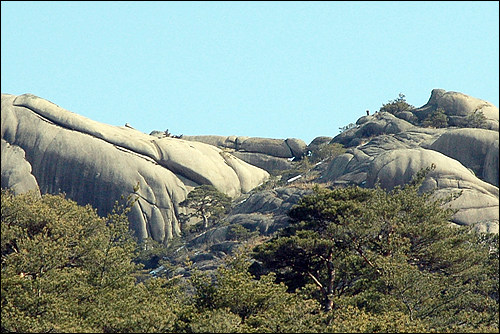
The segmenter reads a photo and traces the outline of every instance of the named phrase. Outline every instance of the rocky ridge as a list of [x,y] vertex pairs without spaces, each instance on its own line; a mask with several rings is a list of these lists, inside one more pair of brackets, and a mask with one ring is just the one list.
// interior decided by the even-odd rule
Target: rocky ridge
[[134,193],[134,187],[139,186],[137,194],[139,198],[130,215],[131,228],[140,239],[150,237],[158,241],[165,242],[181,234],[178,216],[186,210],[179,206],[190,190],[199,185],[210,184],[231,197],[236,197],[265,182],[269,176],[267,172],[243,161],[211,145],[174,138],[159,138],[148,135],[129,127],[120,127],[99,123],[68,111],[44,99],[28,94],[17,96],[2,93],[1,117],[2,153],[2,188],[10,188],[17,193],[32,190],[40,194],[64,192],[70,198],[82,205],[91,204],[103,215],[110,213],[116,200]]
[[[150,237],[160,242],[181,235],[178,216],[186,210],[178,205],[193,187],[203,184],[212,184],[235,199],[232,211],[221,224],[199,234],[184,244],[178,254],[191,255],[199,268],[209,268],[241,243],[231,237],[230,227],[238,225],[264,236],[270,235],[287,224],[287,211],[304,195],[310,193],[312,184],[321,183],[330,187],[352,185],[372,187],[377,183],[387,189],[408,182],[416,172],[433,164],[437,167],[427,176],[422,190],[436,188],[438,196],[458,192],[463,194],[450,204],[457,210],[452,223],[475,226],[478,230],[498,233],[499,210],[498,177],[498,108],[485,101],[460,93],[434,89],[428,103],[419,108],[395,114],[380,112],[359,118],[354,126],[333,137],[319,136],[308,145],[296,138],[277,139],[236,136],[183,136],[179,138],[166,137],[157,132],[147,135],[128,127],[115,127],[98,123],[67,111],[43,99],[27,94],[19,96],[2,94],[2,185],[20,193],[31,189],[43,193],[65,192],[78,202],[96,205],[100,213],[106,213],[119,196],[129,194],[138,181],[140,200],[131,217],[132,228],[141,238]],[[346,148],[344,153],[316,164],[303,174],[277,186],[271,184],[274,175],[290,170],[317,146],[338,143]],[[439,108],[443,109],[451,123],[445,128],[422,127],[414,120],[421,120]],[[478,112],[484,113],[485,119],[481,128],[466,128],[467,118]]]

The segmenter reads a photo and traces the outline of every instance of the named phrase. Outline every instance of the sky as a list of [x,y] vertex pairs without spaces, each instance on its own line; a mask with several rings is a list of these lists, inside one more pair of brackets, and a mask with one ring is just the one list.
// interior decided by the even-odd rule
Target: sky
[[367,2],[287,1],[205,1],[199,2],[149,1],[69,1],[1,1],[1,92],[16,95],[30,93],[48,100],[65,109],[99,122],[119,126],[127,123],[144,133],[167,130],[174,135],[213,135],[303,139],[307,145],[318,136],[338,136],[341,127],[354,123],[368,110],[374,112],[403,93],[408,103],[416,107],[426,104],[434,88],[460,92],[499,105],[499,1],[417,1]]

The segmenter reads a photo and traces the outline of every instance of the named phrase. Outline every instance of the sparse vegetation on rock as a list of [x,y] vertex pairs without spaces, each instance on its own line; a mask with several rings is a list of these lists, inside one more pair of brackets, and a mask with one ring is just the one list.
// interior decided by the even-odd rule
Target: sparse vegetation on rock
[[427,127],[444,128],[448,126],[448,118],[442,108],[438,108],[430,114],[423,120],[421,125],[425,127]]
[[406,102],[406,97],[403,93],[399,93],[399,95],[397,99],[392,100],[387,103],[383,104],[381,108],[380,107],[379,112],[387,112],[396,115],[401,112],[412,111],[415,107]]
[[468,115],[466,119],[466,127],[477,128],[484,128],[484,127],[486,123],[486,118],[483,112],[481,111],[474,111],[474,113]]
[[227,213],[231,205],[231,198],[225,194],[219,191],[213,185],[202,185],[192,190],[188,195],[186,199],[179,204],[180,206],[184,206],[192,210],[190,213],[186,214],[186,218],[196,217],[202,219],[202,228],[206,230],[209,226],[209,223],[216,221],[223,215]]
[[[434,89],[428,103],[418,109],[408,104],[404,95],[383,105],[380,111],[344,126],[336,137],[317,137],[308,145],[296,138],[279,139],[226,136],[187,136],[175,141],[168,130],[145,135],[130,127],[101,127],[70,113],[72,131],[66,130],[63,116],[55,138],[45,136],[67,111],[30,94],[20,96],[2,95],[2,186],[13,191],[2,191],[2,332],[324,332],[498,332],[498,109],[487,102],[457,93]],[[113,200],[133,194],[135,201],[111,209]],[[38,156],[50,157],[66,168],[50,169]],[[35,146],[23,138],[38,138]],[[430,164],[434,167],[422,174],[422,169]],[[66,154],[65,148],[83,155]],[[66,197],[57,193],[68,190]]]
[[310,292],[322,305],[324,310],[329,312],[340,304],[354,306],[372,314],[383,314],[387,312],[400,312],[413,320],[420,320],[441,328],[459,326],[467,319],[475,319],[484,325],[491,326],[496,318],[485,319],[483,310],[490,309],[491,315],[498,311],[497,288],[493,288],[498,281],[498,276],[492,274],[490,247],[495,247],[493,243],[485,242],[482,236],[471,232],[469,227],[450,227],[449,220],[453,211],[442,209],[444,199],[432,200],[431,193],[418,194],[423,178],[421,174],[414,182],[387,192],[379,188],[365,189],[357,187],[337,188],[332,190],[316,188],[314,194],[303,198],[290,212],[291,224],[273,239],[256,247],[256,257],[270,270],[277,273],[277,280],[286,284],[291,291],[311,285],[317,287]]

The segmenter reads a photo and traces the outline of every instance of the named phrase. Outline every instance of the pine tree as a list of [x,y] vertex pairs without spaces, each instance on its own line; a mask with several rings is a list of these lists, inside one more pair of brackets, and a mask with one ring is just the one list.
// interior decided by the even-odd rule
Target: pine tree
[[290,212],[290,226],[270,241],[255,248],[255,256],[270,270],[276,272],[278,281],[285,282],[291,291],[313,284],[316,288],[315,294],[326,312],[350,305],[373,314],[383,314],[387,312],[402,312],[412,321],[422,321],[436,328],[467,326],[471,330],[484,326],[498,329],[498,272],[494,273],[491,252],[495,253],[498,262],[498,243],[475,232],[469,227],[452,225],[450,221],[453,211],[444,207],[452,198],[434,198],[432,192],[421,194],[419,190],[425,173],[420,173],[412,183],[388,192],[380,188],[368,189],[353,187],[329,189],[316,187],[314,194],[303,198]]
[[187,217],[197,217],[203,219],[203,228],[206,229],[209,227],[209,220],[213,221],[219,218],[229,210],[231,203],[231,198],[218,190],[213,185],[203,185],[197,187],[190,192],[185,200],[180,203],[179,206],[184,206],[193,210]]
[[1,290],[1,327],[3,332],[142,332],[173,330],[173,322],[176,318],[176,305],[171,299],[168,303],[164,298],[171,289],[153,283],[137,284],[133,274],[138,268],[132,261],[137,247],[128,228],[127,213],[131,204],[117,205],[114,212],[106,217],[99,217],[92,207],[79,205],[61,195],[43,195],[40,199],[32,194],[15,195],[2,189],[1,236],[2,255]]

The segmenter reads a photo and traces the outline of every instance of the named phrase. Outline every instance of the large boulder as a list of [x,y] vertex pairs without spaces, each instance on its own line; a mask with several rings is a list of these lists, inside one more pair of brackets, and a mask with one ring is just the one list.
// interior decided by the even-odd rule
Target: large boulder
[[365,187],[368,170],[373,159],[377,156],[386,152],[401,149],[408,149],[431,145],[445,130],[441,129],[427,129],[415,127],[407,131],[400,132],[396,134],[384,134],[374,137],[359,145],[348,148],[345,153],[336,157],[330,162],[322,176],[321,180],[324,182],[332,182],[340,185],[353,184]]
[[231,152],[236,157],[252,165],[256,166],[265,170],[271,173],[278,173],[282,171],[288,170],[292,168],[292,162],[287,159],[280,158],[261,153],[255,153],[239,151]]
[[15,145],[11,145],[2,139],[1,142],[1,159],[2,163],[1,176],[1,182],[2,188],[8,188],[15,194],[25,193],[29,191],[33,191],[38,195],[40,195],[38,184],[35,177],[31,173],[31,166],[25,158],[25,152],[19,147]]
[[307,149],[311,151],[317,148],[322,145],[330,143],[333,138],[334,137],[324,136],[318,136],[320,137],[316,137],[308,144]]
[[466,118],[476,113],[481,112],[486,118],[484,127],[492,130],[499,131],[499,108],[487,101],[480,99],[458,92],[450,91],[446,91],[443,89],[432,89],[431,96],[426,104],[412,111],[421,121],[434,111],[439,108],[443,109],[445,113],[448,117],[451,125],[461,126],[462,124],[466,124]]
[[238,151],[244,152],[265,154],[273,157],[284,158],[301,158],[306,152],[307,146],[303,140],[294,138],[281,139],[253,137],[235,136],[200,135],[196,136],[182,136],[182,139],[192,141],[202,142],[221,148],[226,148]]
[[412,124],[387,112],[378,112],[373,115],[365,116],[362,117],[356,122],[356,126],[349,129],[334,137],[331,141],[331,143],[339,143],[347,147],[353,147],[361,144],[373,137],[385,134],[395,134],[415,128]]
[[289,169],[291,168],[290,161],[301,158],[306,155],[308,147],[303,140],[294,138],[281,139],[267,138],[235,136],[199,135],[197,136],[182,136],[182,139],[197,142],[201,142],[215,146],[233,154],[233,155],[250,164],[254,165],[267,171],[273,173]]
[[441,135],[429,148],[442,153],[460,162],[465,166],[473,170],[476,175],[483,180],[497,186],[499,185],[499,167],[498,163],[499,159],[499,135],[498,131],[470,128],[453,129]]
[[451,220],[460,225],[474,225],[478,230],[498,233],[499,215],[498,188],[477,178],[473,173],[458,161],[436,151],[421,148],[417,149],[406,149],[389,151],[375,157],[371,163],[367,176],[366,187],[372,187],[379,183],[382,188],[389,190],[407,183],[421,170],[434,165],[435,169],[428,173],[422,186],[421,191],[436,190],[436,196],[444,196],[454,193],[462,192],[462,195],[450,203],[451,207],[458,210]]
[[444,109],[448,114],[458,116],[466,116],[474,112],[480,111],[484,114],[486,118],[499,121],[499,112],[498,108],[489,102],[458,92],[450,91],[446,91],[443,89],[433,89],[429,100],[426,105],[422,106],[421,109],[431,106]]
[[130,214],[131,228],[139,238],[151,237],[155,240],[165,242],[180,234],[178,215],[185,212],[185,208],[179,206],[193,187],[203,184],[212,184],[219,190],[233,197],[249,191],[268,179],[268,173],[210,145],[170,137],[160,138],[142,133],[129,127],[120,127],[99,123],[66,110],[44,99],[28,94],[17,96],[2,93],[1,119],[2,153],[2,187],[17,187],[17,192],[34,188],[43,193],[63,193],[80,204],[92,204],[102,216],[112,211],[115,201],[134,193],[134,187],[139,184],[139,190],[135,193],[138,199]]
[[185,140],[201,142],[215,146],[221,148],[226,148],[236,150],[238,149],[238,144],[243,140],[248,137],[227,136],[211,135],[194,135],[196,136],[183,135],[181,138]]
[[452,217],[455,223],[465,225],[474,225],[478,230],[498,233],[499,209],[499,196],[498,192],[499,176],[499,162],[498,108],[488,102],[460,93],[434,89],[428,103],[411,111],[421,120],[438,108],[443,108],[448,116],[463,119],[464,125],[473,113],[482,112],[486,118],[486,128],[423,128],[409,123],[385,112],[381,112],[361,117],[356,123],[355,127],[350,128],[331,140],[340,143],[348,147],[345,153],[333,159],[319,178],[320,182],[329,182],[335,185],[356,185],[364,187],[372,187],[377,183],[388,190],[408,182],[420,171],[434,164],[438,167],[426,177],[423,190],[436,189],[436,196],[445,196],[455,192],[463,194],[449,204],[459,211]]

